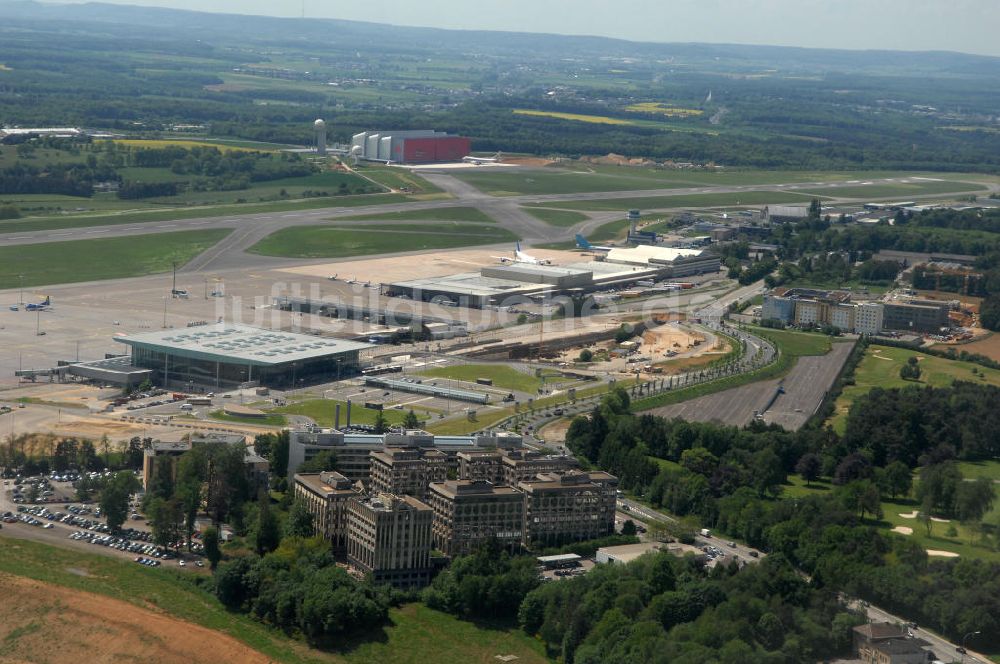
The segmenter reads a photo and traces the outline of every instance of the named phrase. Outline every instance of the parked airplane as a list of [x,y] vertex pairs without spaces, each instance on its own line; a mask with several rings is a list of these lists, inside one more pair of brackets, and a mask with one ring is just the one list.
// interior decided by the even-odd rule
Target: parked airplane
[[25,305],[25,311],[38,311],[45,310],[49,308],[51,304],[50,297],[46,296],[42,302],[38,303],[29,303]]
[[608,252],[615,247],[609,246],[602,246],[592,245],[582,234],[577,234],[575,237],[578,248],[582,250],[604,252]]
[[502,263],[516,263],[536,265],[551,265],[551,261],[546,259],[539,259],[521,251],[519,240],[516,244],[513,258],[502,256],[493,256],[496,258]]
[[470,155],[470,156],[463,157],[462,161],[466,163],[470,163],[474,165],[479,165],[499,163],[502,159],[501,153],[497,152],[493,157],[478,157]]

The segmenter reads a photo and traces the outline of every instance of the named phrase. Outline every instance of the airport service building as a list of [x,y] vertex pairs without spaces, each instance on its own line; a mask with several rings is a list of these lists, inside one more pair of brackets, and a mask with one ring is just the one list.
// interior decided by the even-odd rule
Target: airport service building
[[190,384],[219,388],[230,388],[250,382],[269,387],[286,388],[308,383],[334,380],[357,373],[374,348],[370,344],[278,331],[236,324],[218,324],[115,337],[115,341],[130,347],[132,366],[152,370],[152,381],[164,386],[186,387]]
[[402,131],[368,131],[357,134],[352,137],[351,153],[362,159],[367,160],[410,164],[449,162],[458,162],[471,153],[471,142],[469,138],[432,130],[404,130]]

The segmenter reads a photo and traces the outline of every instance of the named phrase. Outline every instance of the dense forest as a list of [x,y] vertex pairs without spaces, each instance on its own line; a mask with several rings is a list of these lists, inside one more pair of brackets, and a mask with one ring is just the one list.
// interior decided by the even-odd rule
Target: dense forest
[[[919,470],[921,480],[916,492],[922,522],[935,515],[956,518],[996,537],[1000,524],[981,524],[995,497],[990,482],[965,482],[954,460],[994,458],[997,452],[986,414],[1000,407],[1000,389],[976,384],[956,383],[954,387],[877,390],[851,407],[843,437],[830,429],[807,428],[795,433],[757,423],[743,429],[630,414],[624,391],[610,396],[588,416],[574,419],[567,437],[568,446],[594,464],[622,477],[622,486],[674,514],[695,516],[702,523],[781,556],[811,577],[813,587],[849,592],[928,624],[956,639],[971,631],[981,630],[993,648],[998,645],[1000,600],[1000,565],[977,560],[929,561],[921,546],[903,537],[879,533],[873,525],[881,518],[881,500],[912,492],[911,470]],[[793,471],[808,481],[828,477],[834,489],[828,493],[782,500],[783,486]],[[664,469],[654,459],[674,462]]]

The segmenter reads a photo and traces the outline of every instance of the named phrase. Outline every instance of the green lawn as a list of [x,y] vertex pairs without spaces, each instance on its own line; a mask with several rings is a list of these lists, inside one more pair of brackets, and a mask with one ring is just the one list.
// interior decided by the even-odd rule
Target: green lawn
[[416,225],[385,225],[351,228],[324,226],[302,226],[283,229],[267,237],[252,247],[249,251],[263,255],[308,258],[332,258],[436,249],[445,249],[515,241],[514,235],[502,228],[480,225],[448,222],[438,224]]
[[263,417],[243,417],[226,413],[221,410],[210,412],[209,416],[211,419],[234,423],[249,424],[280,427],[285,426],[287,422],[285,417],[281,415],[270,414]]
[[[512,390],[534,394],[542,384],[542,380],[533,374],[528,374],[518,371],[507,365],[469,364],[434,368],[420,373],[421,376],[444,378],[472,383],[478,378],[487,378],[492,379],[494,387],[507,390]],[[546,382],[550,384],[566,380],[560,376],[548,376]]]
[[[913,385],[944,387],[951,385],[956,379],[1000,386],[1000,370],[986,368],[972,363],[936,357],[908,349],[870,345],[855,372],[855,385],[845,386],[835,405],[835,412],[830,421],[836,431],[842,433],[851,404],[874,387],[895,388]],[[900,370],[910,357],[918,357],[921,374],[920,381],[904,381],[899,375]],[[971,372],[976,368],[977,374]]]
[[388,188],[396,190],[405,190],[409,193],[418,194],[427,194],[440,193],[441,189],[414,173],[404,169],[381,166],[371,164],[359,165],[352,168],[359,174],[372,180]]
[[[1000,560],[1000,554],[990,548],[979,543],[979,537],[967,527],[956,521],[949,523],[934,522],[929,536],[925,526],[915,518],[904,518],[901,514],[911,514],[920,508],[917,502],[909,497],[901,497],[894,500],[886,500],[881,503],[883,518],[879,521],[869,519],[867,523],[887,532],[897,527],[912,528],[912,534],[899,536],[911,538],[927,549],[955,552],[963,557]],[[834,487],[826,480],[818,480],[807,487],[804,480],[798,475],[790,475],[782,493],[783,498],[792,498],[815,494],[828,494]],[[946,534],[950,526],[955,526],[957,533],[954,537]]]
[[356,639],[346,642],[334,653],[316,651],[243,615],[229,612],[208,592],[194,584],[190,575],[164,568],[152,569],[126,561],[82,552],[65,550],[33,542],[6,538],[0,534],[0,571],[82,591],[108,596],[144,608],[162,612],[232,636],[276,661],[289,663],[330,662],[337,664],[423,664],[427,662],[454,664],[495,662],[495,655],[515,654],[518,663],[539,664],[547,662],[542,645],[515,629],[482,627],[415,604],[391,610],[389,626],[375,629],[368,640]]
[[[962,177],[980,181],[983,176],[978,174],[958,174],[914,173],[882,171],[799,171],[737,169],[725,169],[706,171],[628,167],[571,162],[556,166],[534,169],[482,169],[473,171],[455,172],[454,176],[488,193],[497,196],[641,190],[675,188],[743,185],[760,185],[820,182],[837,182],[917,176],[956,180]],[[945,187],[944,183],[920,182],[927,185]]]
[[[48,209],[57,207],[64,211],[72,211],[79,207],[84,208],[84,212],[51,216],[51,211],[21,219],[0,221],[0,232],[8,233],[121,224],[254,214],[327,208],[356,207],[404,202],[412,199],[398,194],[368,194],[353,196],[338,196],[240,204],[208,206],[168,207],[160,206],[145,208],[143,203],[132,201],[120,201],[112,195],[96,195],[91,199],[42,195],[52,201],[40,207]],[[0,205],[10,198],[0,195]],[[124,210],[116,213],[108,213],[113,209]]]
[[[290,404],[275,409],[274,412],[289,415],[299,415],[309,417],[321,426],[330,427],[334,425],[335,406],[339,404],[341,408],[341,424],[346,426],[347,408],[346,402],[322,399],[311,399]],[[365,408],[363,401],[352,402],[351,417],[352,424],[373,425],[378,411]],[[410,408],[399,410],[389,408],[382,412],[389,425],[401,425]],[[427,419],[429,415],[429,410],[414,406],[414,411],[421,420]]]
[[538,219],[550,225],[561,227],[570,227],[588,219],[587,215],[578,212],[548,208],[538,207],[525,207],[521,208]]
[[23,275],[23,286],[34,286],[131,277],[170,271],[173,261],[183,265],[227,236],[232,231],[228,229],[210,229],[102,239],[96,239],[0,247],[0,288],[12,288],[20,285],[19,275]]
[[336,221],[363,221],[374,220],[397,221],[444,221],[490,223],[496,223],[495,219],[478,209],[470,207],[452,207],[450,208],[442,208],[364,215],[356,215],[336,218]]
[[588,211],[612,211],[621,210],[623,214],[630,209],[648,210],[653,209],[688,208],[715,207],[737,205],[756,205],[786,203],[809,203],[815,196],[784,191],[780,192],[758,191],[745,191],[733,193],[682,194],[684,195],[591,200],[561,201],[548,205],[557,205],[561,209]]
[[1000,482],[1000,460],[991,460],[989,461],[964,461],[958,462],[958,466],[963,476],[968,479],[974,479],[985,478]]
[[764,328],[754,328],[754,334],[774,341],[779,347],[782,353],[795,357],[824,355],[831,350],[831,341],[830,337],[816,333],[808,333],[783,330],[775,330]]

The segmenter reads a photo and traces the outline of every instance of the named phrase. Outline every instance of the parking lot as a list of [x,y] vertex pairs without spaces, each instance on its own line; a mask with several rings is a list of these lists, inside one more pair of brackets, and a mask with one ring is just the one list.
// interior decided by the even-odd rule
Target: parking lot
[[[153,543],[153,535],[147,523],[137,511],[137,499],[133,499],[130,517],[121,532],[112,534],[101,516],[100,508],[92,504],[72,502],[65,499],[54,501],[57,496],[48,496],[50,502],[38,504],[14,503],[14,480],[5,480],[3,490],[0,494],[0,520],[3,526],[2,534],[8,537],[34,540],[65,548],[70,548],[122,558],[150,567],[167,565],[195,570],[207,567],[202,558],[203,548],[200,542],[200,533],[195,534],[191,552],[187,552],[185,543],[176,543],[176,551],[164,548]],[[66,482],[49,483],[62,494],[72,490],[72,485]]]

